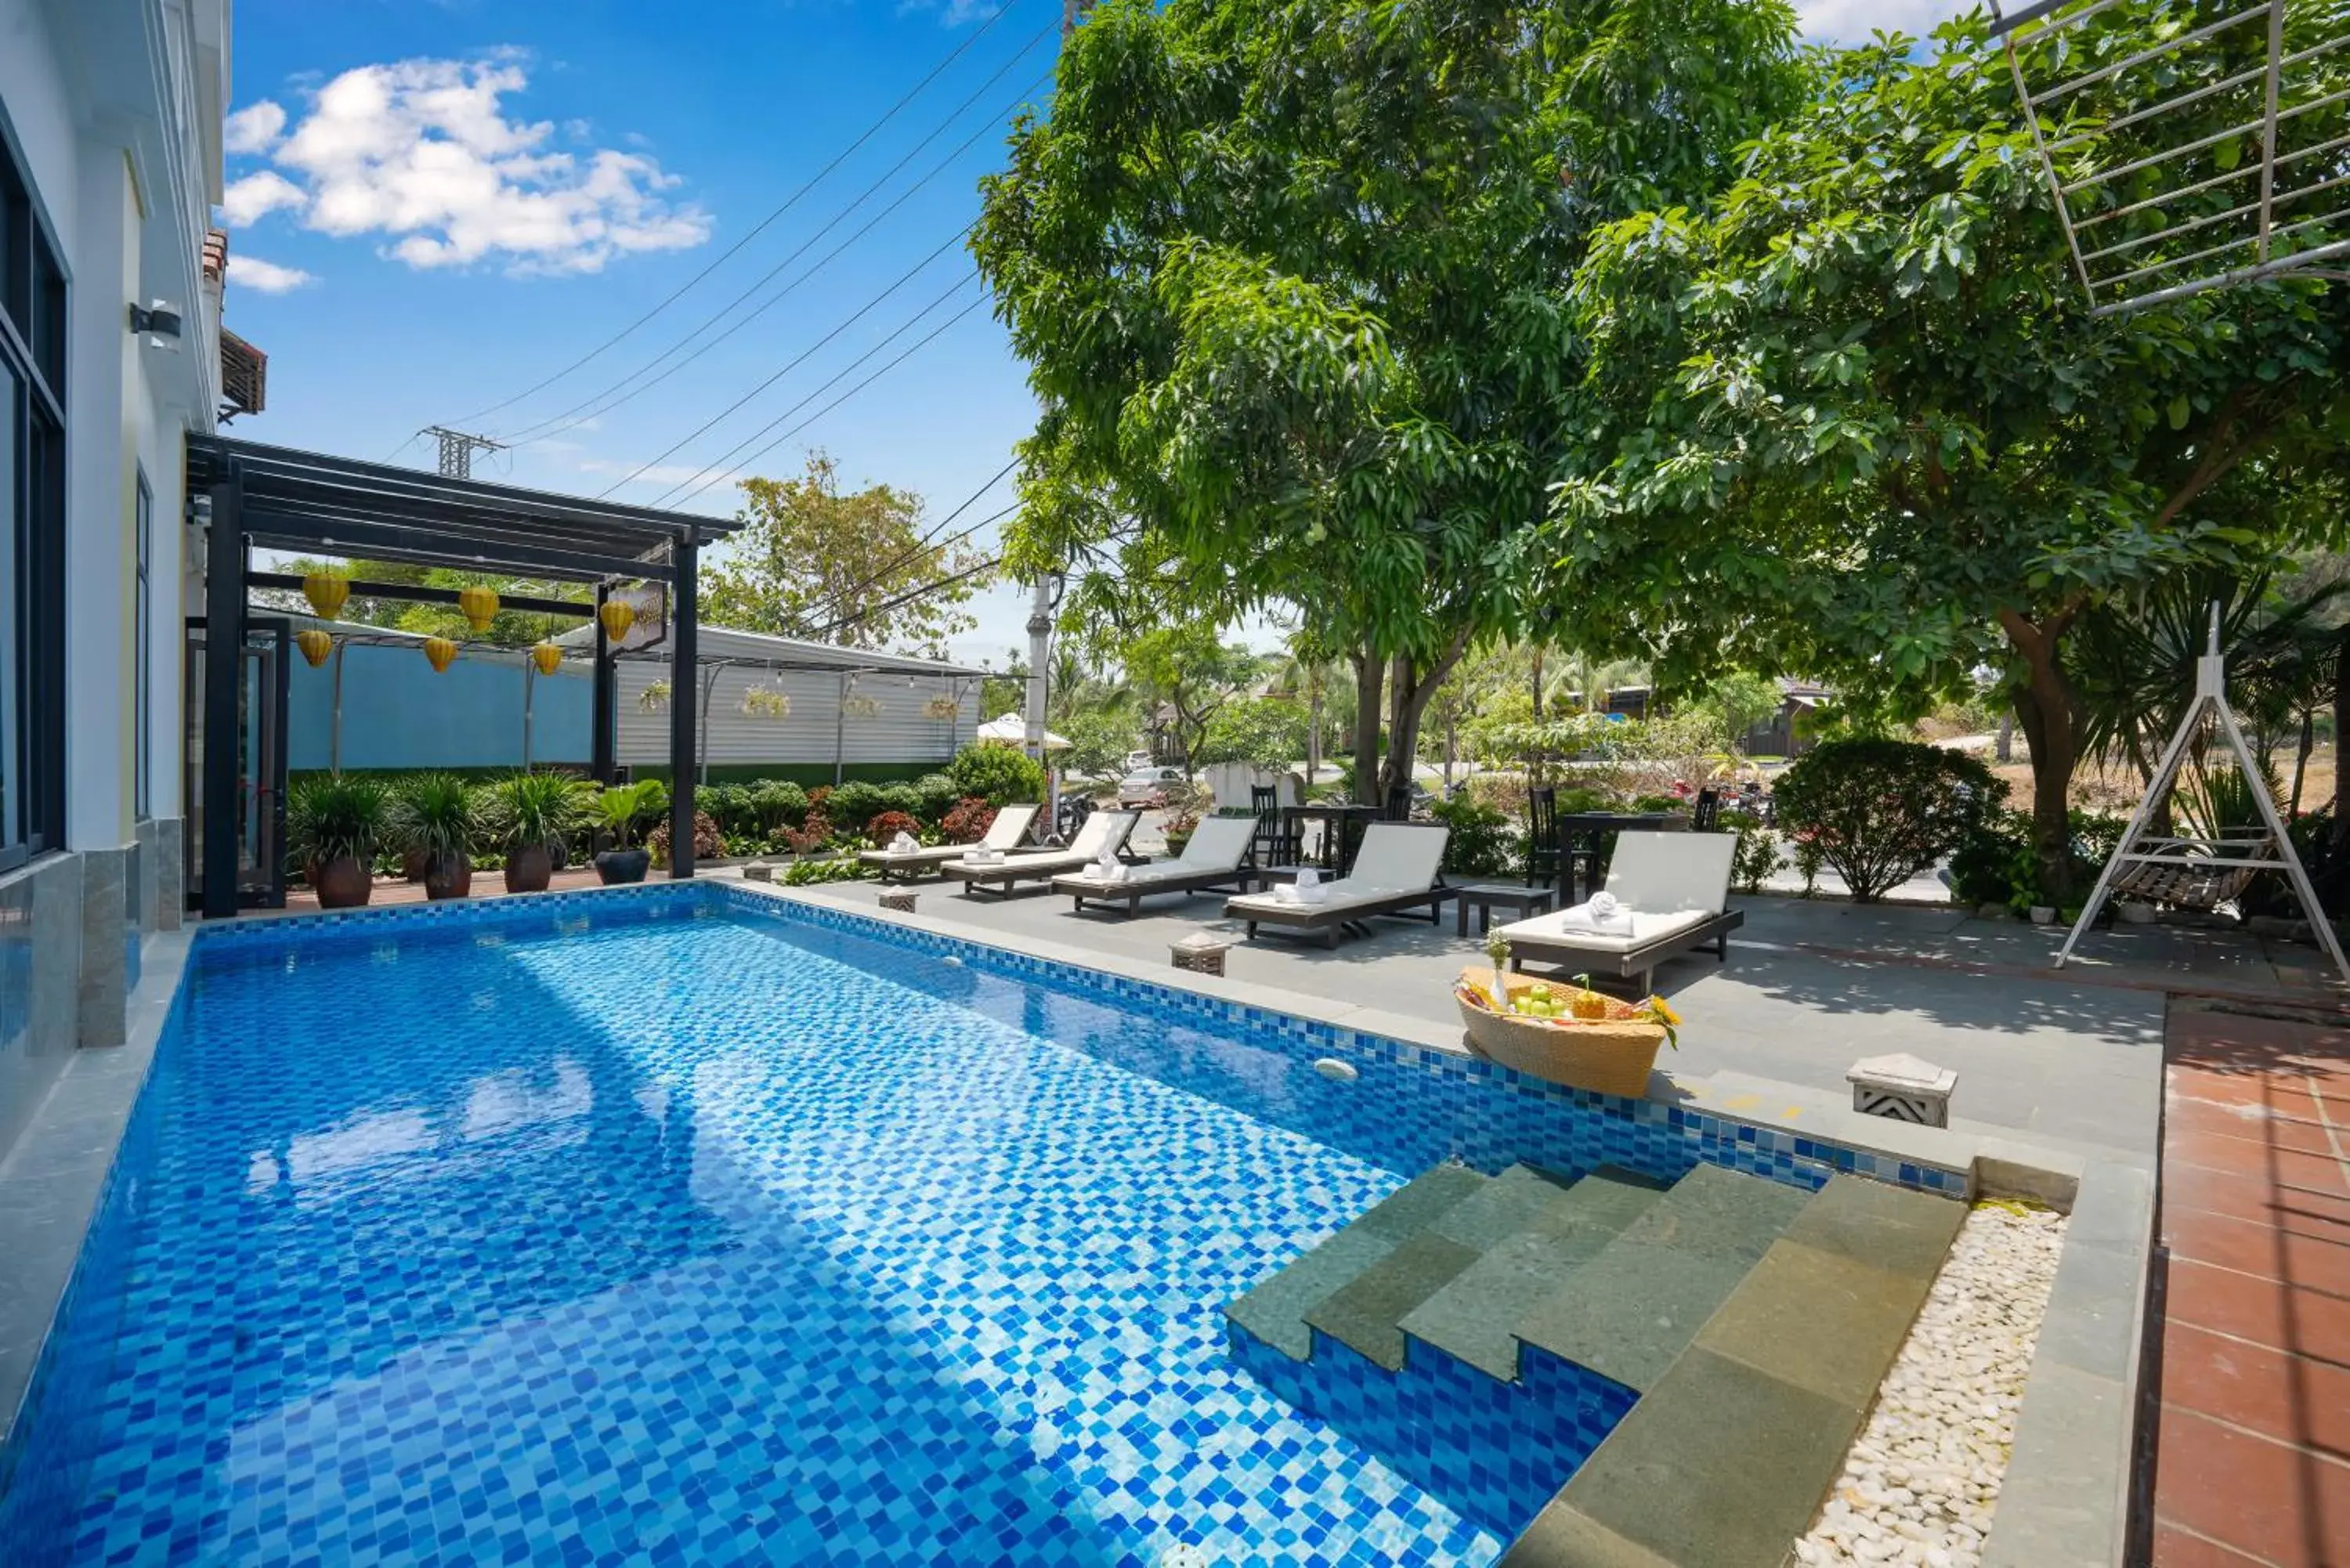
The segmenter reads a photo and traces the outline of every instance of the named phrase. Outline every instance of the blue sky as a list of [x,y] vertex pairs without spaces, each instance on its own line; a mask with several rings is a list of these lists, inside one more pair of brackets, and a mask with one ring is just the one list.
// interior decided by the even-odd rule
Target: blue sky
[[[978,292],[956,234],[977,213],[976,178],[1000,163],[1008,107],[1039,100],[1055,50],[1058,0],[1012,0],[1000,15],[972,0],[755,0],[676,5],[567,0],[239,0],[229,166],[230,326],[270,353],[269,410],[235,432],[284,445],[430,464],[419,428],[444,422],[516,440],[475,471],[522,483],[722,513],[732,509],[729,472],[795,472],[811,444],[829,450],[850,484],[882,481],[921,493],[937,516],[982,488],[1030,425],[1032,404],[1003,333],[983,306],[950,321]],[[1924,26],[1954,8],[1944,0],[1811,0],[1799,6],[1815,36]],[[982,625],[957,650],[995,656],[1018,639],[1025,599],[1008,586],[975,603]],[[753,230],[959,46],[962,51],[906,108],[764,230]],[[716,261],[709,276],[588,365],[509,403],[639,317]],[[837,409],[826,405],[938,327],[938,336]],[[698,357],[623,403],[612,399],[699,349]],[[827,343],[825,336],[910,272],[904,284]],[[912,161],[846,216],[842,210],[910,152]],[[966,522],[1009,502],[1008,481],[972,508]]]

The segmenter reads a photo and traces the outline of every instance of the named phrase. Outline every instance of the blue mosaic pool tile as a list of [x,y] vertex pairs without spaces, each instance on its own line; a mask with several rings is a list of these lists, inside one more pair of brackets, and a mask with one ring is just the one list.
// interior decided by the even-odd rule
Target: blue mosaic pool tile
[[[1607,1101],[1451,1054],[725,887],[698,883],[205,927],[0,1480],[0,1560],[46,1563],[889,1563],[1158,1564],[1189,1546],[1209,1562],[1484,1563],[1579,1459],[1607,1407],[1570,1389],[1539,1440],[1453,1418],[1470,1395],[1381,1406],[1368,1389],[1286,1397],[1227,1352],[1220,1308],[1440,1158],[1582,1170],[1610,1162],[1669,1179],[1707,1159],[1809,1187],[1870,1157],[1645,1102]],[[1358,1065],[1358,1084],[1332,1085],[1310,1063],[1336,1054]]]

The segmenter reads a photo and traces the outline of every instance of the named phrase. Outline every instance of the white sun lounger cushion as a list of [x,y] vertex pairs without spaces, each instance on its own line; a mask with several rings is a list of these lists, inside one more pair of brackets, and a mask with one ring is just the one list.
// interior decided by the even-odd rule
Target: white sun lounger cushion
[[977,844],[927,846],[907,851],[886,849],[862,851],[859,857],[865,863],[884,865],[925,862],[934,863],[960,859],[975,847],[991,847],[1009,851],[1018,845],[1040,808],[1034,805],[1012,805],[1000,809],[983,837]]
[[1202,819],[1179,858],[1125,867],[1124,875],[1114,881],[1100,877],[1089,867],[1083,878],[1107,888],[1132,888],[1163,880],[1217,873],[1236,873],[1247,857],[1255,828],[1254,819],[1241,817],[1212,817]]
[[1430,890],[1437,883],[1450,829],[1390,824],[1369,825],[1350,876],[1320,885],[1326,898],[1309,905],[1280,900],[1270,893],[1253,894],[1230,900],[1228,909],[1240,915],[1259,908],[1288,914],[1302,909],[1336,912],[1362,905],[1388,902],[1399,897]]
[[1618,836],[1606,889],[1624,907],[1638,914],[1719,913],[1726,909],[1737,836],[1731,834],[1643,832],[1627,831]]
[[1630,931],[1599,932],[1587,927],[1567,924],[1564,911],[1556,911],[1495,928],[1492,934],[1513,942],[1576,948],[1595,951],[1623,952],[1695,928],[1712,917],[1710,910],[1688,910],[1670,913],[1633,912]]

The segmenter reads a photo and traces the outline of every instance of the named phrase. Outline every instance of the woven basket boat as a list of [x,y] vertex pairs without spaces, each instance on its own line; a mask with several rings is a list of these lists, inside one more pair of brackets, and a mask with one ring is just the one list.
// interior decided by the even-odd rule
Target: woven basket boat
[[[1630,1098],[1645,1096],[1658,1051],[1667,1038],[1664,1025],[1642,1016],[1638,1005],[1607,996],[1607,1016],[1597,1020],[1534,1018],[1494,1011],[1491,997],[1492,970],[1482,967],[1465,968],[1454,988],[1455,1000],[1471,1041],[1481,1053],[1502,1064],[1554,1082]],[[1541,984],[1568,990],[1535,977],[1513,973],[1503,978],[1511,996]]]

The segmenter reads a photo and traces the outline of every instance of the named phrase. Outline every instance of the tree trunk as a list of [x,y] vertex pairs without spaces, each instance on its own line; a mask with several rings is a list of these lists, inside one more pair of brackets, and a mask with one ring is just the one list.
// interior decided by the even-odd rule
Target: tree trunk
[[1379,738],[1386,670],[1385,661],[1367,649],[1350,655],[1357,676],[1357,707],[1353,742],[1353,775],[1350,792],[1357,802],[1367,804],[1375,798],[1379,755]]
[[1543,678],[1544,656],[1542,648],[1538,643],[1532,651],[1532,719],[1538,722],[1543,717]]
[[1399,657],[1395,660],[1394,685],[1386,762],[1381,773],[1379,793],[1373,804],[1383,804],[1388,793],[1398,787],[1408,787],[1414,782],[1418,739],[1427,705],[1460,659],[1468,641],[1464,632],[1424,671],[1416,671],[1411,660]]
[[2314,710],[2303,708],[2296,749],[2295,764],[2286,818],[2290,821],[2299,816],[2308,763],[2314,750]]
[[2350,846],[2350,625],[2343,627],[2335,649],[2334,690],[2333,694],[2334,779],[2333,795],[2333,836],[2336,849]]
[[1998,763],[2004,764],[2012,763],[2012,739],[2014,718],[2012,711],[2001,717],[1995,749],[1995,756]]
[[1323,711],[1323,694],[1319,677],[1314,677],[1309,683],[1309,728],[1307,739],[1307,769],[1309,784],[1318,782],[1318,774],[1321,762]]
[[2073,887],[2069,801],[2069,786],[2078,762],[2078,711],[2073,692],[2058,661],[2059,641],[2072,617],[2064,613],[2037,624],[2012,611],[2001,613],[2002,627],[2026,666],[2026,681],[2013,691],[2014,715],[2027,740],[2033,779],[2033,839],[2043,894],[2060,908],[2071,902],[2077,890]]

